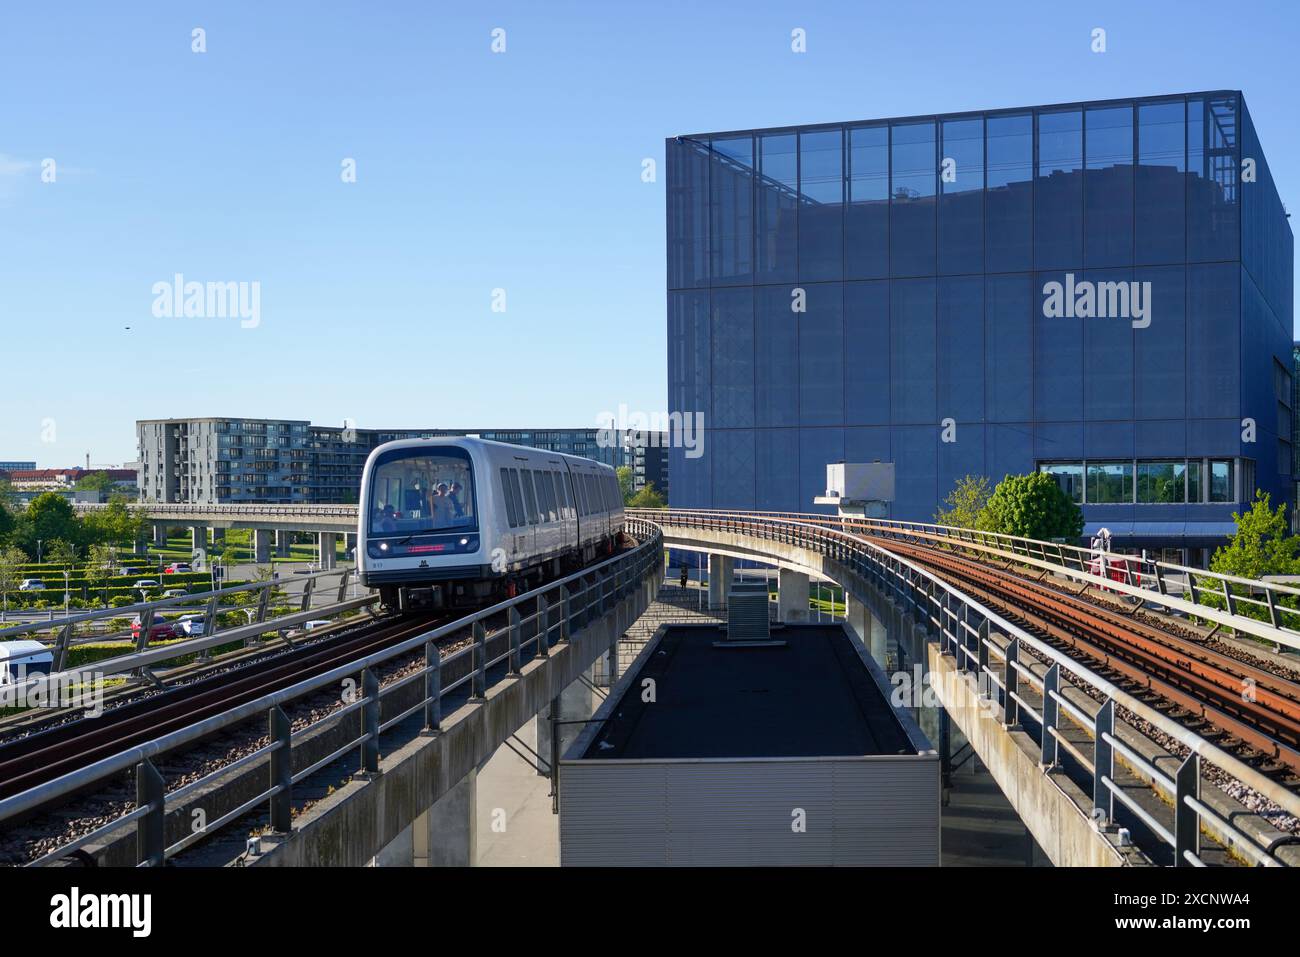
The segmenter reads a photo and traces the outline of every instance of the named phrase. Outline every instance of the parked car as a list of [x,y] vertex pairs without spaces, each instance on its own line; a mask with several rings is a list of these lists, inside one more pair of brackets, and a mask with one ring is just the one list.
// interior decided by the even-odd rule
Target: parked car
[[206,625],[204,616],[200,614],[183,615],[176,621],[176,625],[186,637],[200,637],[204,635]]
[[[178,636],[176,625],[173,621],[161,621],[151,624],[148,640],[153,641],[170,639]],[[133,638],[139,640],[141,627],[141,619],[137,616],[132,622],[131,631]]]
[[191,566],[187,563],[178,563],[169,564],[164,570],[164,574],[190,573],[192,571]]
[[172,588],[170,589],[166,589],[163,593],[163,598],[169,598],[180,597],[188,595],[188,591],[183,588]]
[[25,579],[21,583],[18,591],[36,591],[45,590],[45,584],[40,579]]
[[141,579],[134,582],[134,583],[131,587],[134,589],[146,589],[159,587],[159,583],[157,580],[145,579]]

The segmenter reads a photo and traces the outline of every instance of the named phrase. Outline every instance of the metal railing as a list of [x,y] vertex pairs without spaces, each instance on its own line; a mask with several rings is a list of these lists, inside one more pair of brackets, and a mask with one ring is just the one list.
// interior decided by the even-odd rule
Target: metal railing
[[[120,673],[156,664],[273,630],[375,604],[379,596],[369,595],[349,600],[346,595],[355,570],[344,568],[281,579],[275,578],[214,590],[80,613],[48,621],[35,621],[0,628],[0,642],[26,635],[57,634],[50,643],[53,659],[50,676],[36,675],[3,686],[6,696],[27,695],[58,680]],[[139,616],[139,627],[133,651],[78,669],[67,670],[68,653],[75,642],[77,628],[100,620]],[[171,610],[200,614],[204,623],[204,635],[149,650],[151,631],[164,620],[158,613]],[[299,612],[277,618],[267,618],[273,591],[301,581],[304,587],[298,597]],[[221,630],[217,615],[233,611],[254,613],[247,625]],[[312,603],[318,592],[323,592],[326,578],[339,578],[333,603],[313,608]],[[243,593],[258,593],[256,604],[225,604],[224,599]],[[106,640],[100,634],[94,640]]]
[[[935,524],[806,513],[632,509],[629,513],[654,522],[664,515],[697,516],[725,521],[728,517],[790,521],[912,543],[968,551],[1037,568],[1091,586],[1099,587],[1183,616],[1194,617],[1213,622],[1217,628],[1230,628],[1278,645],[1300,650],[1300,628],[1287,625],[1288,618],[1300,627],[1300,588],[1274,582],[1243,578],[1137,556],[1095,551],[1073,545]],[[1254,609],[1261,618],[1246,613]],[[1288,608],[1284,599],[1296,604]]]
[[[1116,800],[1147,826],[1158,841],[1169,846],[1178,865],[1198,865],[1201,828],[1209,829],[1253,863],[1281,867],[1271,851],[1201,799],[1202,764],[1212,765],[1292,815],[1300,818],[1300,797],[1116,686],[915,563],[829,524],[825,515],[810,523],[792,515],[678,510],[636,510],[637,517],[650,516],[662,527],[726,531],[763,540],[802,547],[827,557],[894,598],[924,624],[945,653],[953,655],[959,669],[973,677],[993,698],[1005,728],[1028,725],[1038,731],[1040,765],[1049,770],[1060,765],[1062,753],[1068,754],[1089,778],[1093,818],[1101,825],[1114,823]],[[1126,735],[1156,743],[1134,722],[1144,722],[1189,751],[1172,777],[1154,766],[1116,732],[1125,725]],[[1172,827],[1159,820],[1115,782],[1117,755],[1173,803]],[[1094,755],[1089,760],[1061,732],[1067,720],[1094,737]],[[1071,685],[1099,704],[1091,714],[1065,694]],[[1020,688],[1029,684],[1043,695],[1041,709],[1031,708]],[[1031,666],[1035,658],[1047,669],[1041,676]]]
[[[268,514],[286,517],[313,517],[346,520],[355,527],[357,522],[358,505],[264,504],[231,504],[155,503],[145,502],[141,503],[128,503],[128,508],[141,510],[151,517],[164,518],[200,518],[207,515],[216,515],[234,518]],[[91,512],[111,507],[105,503],[84,503],[72,503],[76,512]]]
[[[134,769],[137,789],[136,808],[30,862],[29,866],[46,866],[101,840],[132,821],[137,825],[139,866],[156,866],[266,802],[273,832],[291,831],[293,787],[320,769],[355,750],[360,773],[379,771],[381,733],[419,713],[424,731],[441,731],[444,697],[466,685],[471,703],[485,700],[490,668],[508,661],[506,680],[518,676],[528,649],[536,659],[547,657],[554,646],[569,642],[571,634],[612,610],[621,599],[663,572],[663,538],[657,525],[634,519],[627,526],[642,542],[635,548],[552,583],[398,643],[222,713],[111,756],[0,801],[0,824],[65,798],[121,772]],[[168,794],[155,759],[262,714],[268,717],[268,744]],[[178,841],[166,843],[166,812],[212,783],[269,756],[268,788]],[[306,767],[293,771],[293,745],[359,711],[361,733]],[[294,731],[285,707],[331,686],[339,686],[360,673],[357,693],[343,695],[342,706]],[[423,667],[382,687],[378,667],[422,649]],[[420,689],[417,702],[381,722],[380,705],[385,696],[410,685]],[[470,628],[472,641],[463,648],[443,657],[437,641]],[[488,633],[486,620],[505,613],[507,627]]]

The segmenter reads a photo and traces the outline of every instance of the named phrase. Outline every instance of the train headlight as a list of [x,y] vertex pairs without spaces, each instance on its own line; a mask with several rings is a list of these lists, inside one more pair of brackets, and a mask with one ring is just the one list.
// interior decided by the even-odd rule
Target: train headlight
[[386,542],[382,542],[379,546],[380,551],[385,551],[389,550],[389,544]]
[[464,547],[469,544],[469,538],[462,538],[459,542],[460,546]]

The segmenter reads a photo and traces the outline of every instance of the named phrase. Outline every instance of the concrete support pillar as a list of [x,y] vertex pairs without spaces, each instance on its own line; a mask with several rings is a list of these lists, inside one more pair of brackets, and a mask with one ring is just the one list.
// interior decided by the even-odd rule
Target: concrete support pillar
[[356,558],[355,551],[357,544],[357,537],[356,533],[347,533],[345,536],[345,552],[346,552],[352,555],[353,561]]
[[213,528],[212,531],[212,543],[217,544],[223,542],[225,537],[225,529]]
[[152,527],[152,541],[155,546],[165,546],[167,539],[167,527],[163,525],[155,524]]
[[275,530],[275,553],[277,557],[286,558],[290,556],[291,533],[286,530]]
[[195,525],[190,527],[191,537],[191,548],[195,550],[201,548],[207,549],[207,534],[208,530],[206,526]]
[[253,541],[254,561],[259,564],[269,563],[271,558],[271,531],[267,529],[254,529],[252,533]]
[[810,599],[809,578],[807,574],[781,568],[778,572],[778,618],[780,622],[793,624],[809,622],[810,617],[809,597]]
[[868,646],[872,657],[883,666],[887,654],[888,644],[888,631],[884,622],[867,612],[868,623],[870,630],[870,638]]
[[407,827],[372,859],[371,865],[377,867],[400,867],[411,866],[416,863],[415,848],[415,835],[420,818],[417,822]]
[[336,568],[336,553],[337,533],[329,532],[318,533],[318,544],[319,566],[322,570]]
[[711,610],[725,608],[727,603],[727,595],[730,591],[734,574],[735,561],[732,557],[714,554],[709,554],[708,559],[708,603]]
[[[871,616],[866,606],[846,590],[845,595],[846,610],[845,623],[864,646],[870,648],[871,633],[870,628]],[[879,663],[883,659],[877,659]]]
[[[563,692],[537,715],[537,752],[541,759],[538,774],[549,777],[549,769],[552,758],[552,730],[551,717],[554,708],[558,722],[582,721],[591,717],[598,704],[591,687],[580,679],[566,688]],[[558,753],[561,757],[586,726],[578,724],[562,724],[558,729],[559,734]],[[584,676],[589,683],[592,679],[592,669],[588,668]]]
[[467,867],[474,865],[476,856],[477,820],[477,769],[469,773],[430,808],[417,818],[413,825],[413,856],[415,866]]

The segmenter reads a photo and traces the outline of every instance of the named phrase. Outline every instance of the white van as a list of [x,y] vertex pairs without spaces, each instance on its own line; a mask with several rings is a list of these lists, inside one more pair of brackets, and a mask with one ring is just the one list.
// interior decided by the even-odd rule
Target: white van
[[48,675],[52,671],[53,655],[50,649],[40,642],[31,640],[0,641],[0,685],[20,682],[26,678],[40,674]]

